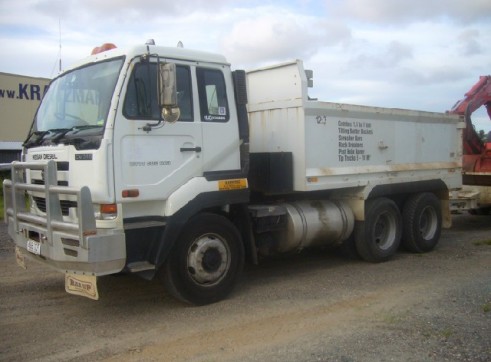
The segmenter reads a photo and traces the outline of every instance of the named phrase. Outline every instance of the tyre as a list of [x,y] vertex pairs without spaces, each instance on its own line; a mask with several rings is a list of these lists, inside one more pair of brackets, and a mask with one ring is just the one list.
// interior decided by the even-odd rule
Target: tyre
[[366,201],[365,214],[365,220],[356,224],[355,229],[355,238],[356,248],[359,254],[364,260],[372,262],[381,262],[386,261],[395,254],[400,244],[402,231],[402,223],[400,211],[394,201],[387,198],[380,198]]
[[179,300],[197,305],[210,304],[224,299],[232,290],[242,270],[244,263],[244,249],[239,232],[231,222],[224,216],[208,213],[204,213],[195,216],[186,224],[160,274],[168,291]]
[[422,193],[411,196],[406,202],[403,209],[403,235],[402,239],[403,245],[406,249],[413,252],[422,253],[430,251],[436,246],[440,238],[442,221],[440,200],[432,193]]

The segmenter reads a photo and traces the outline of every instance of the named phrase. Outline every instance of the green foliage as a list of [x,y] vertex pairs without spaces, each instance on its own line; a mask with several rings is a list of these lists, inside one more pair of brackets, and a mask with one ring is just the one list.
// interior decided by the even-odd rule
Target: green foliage
[[479,246],[486,245],[491,246],[491,240],[480,240],[482,241],[477,241],[473,243],[474,245]]
[[441,331],[440,330],[440,334],[443,338],[447,339],[454,335],[454,330],[452,328],[448,327],[449,328],[446,328]]

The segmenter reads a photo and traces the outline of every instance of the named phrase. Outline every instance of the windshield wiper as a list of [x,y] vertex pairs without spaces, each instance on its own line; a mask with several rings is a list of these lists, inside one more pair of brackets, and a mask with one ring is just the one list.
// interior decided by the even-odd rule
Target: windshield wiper
[[60,142],[63,138],[67,137],[67,141],[70,141],[71,136],[76,134],[82,131],[92,129],[103,128],[103,125],[85,125],[81,126],[76,126],[69,128],[58,128],[52,129],[45,131],[36,131],[32,132],[28,138],[23,144],[23,146],[29,148],[35,146],[51,144],[56,144]]
[[43,139],[45,135],[49,133],[49,131],[35,131],[31,133],[23,144],[23,147],[27,147],[28,148],[35,145],[39,144]]
[[28,148],[41,145],[47,141],[56,142],[68,132],[71,130],[68,128],[59,128],[57,129],[52,129],[44,131],[36,131],[32,132],[28,139],[24,142],[23,146]]
[[51,138],[49,139],[55,144],[69,132],[73,129],[73,127],[71,128],[64,128],[49,130],[54,133],[54,136]]
[[82,126],[76,126],[66,129],[59,129],[57,135],[51,139],[52,142],[57,144],[58,143],[62,141],[64,142],[68,142],[68,144],[72,144],[74,141],[73,137],[77,137],[76,135],[80,132],[91,129],[102,129],[103,127],[99,125],[84,125]]
[[100,128],[104,126],[100,125],[83,125],[81,126],[76,126],[72,127],[72,130],[77,131],[89,129]]

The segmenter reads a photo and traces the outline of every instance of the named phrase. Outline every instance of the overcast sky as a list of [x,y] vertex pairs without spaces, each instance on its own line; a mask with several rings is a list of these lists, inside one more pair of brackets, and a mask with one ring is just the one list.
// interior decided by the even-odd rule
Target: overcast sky
[[[491,0],[287,0],[175,0],[0,0],[0,72],[46,77],[56,77],[61,52],[62,65],[66,66],[90,54],[92,48],[106,42],[114,42],[119,48],[143,43],[151,37],[160,45],[174,46],[180,41],[188,48],[217,52],[225,55],[235,69],[248,69],[293,59],[303,59],[305,68],[314,70],[314,89],[309,93],[320,100],[397,108],[405,108],[444,112],[451,108],[478,80],[480,75],[491,75]],[[491,122],[482,108],[473,118],[477,129],[491,130]]]

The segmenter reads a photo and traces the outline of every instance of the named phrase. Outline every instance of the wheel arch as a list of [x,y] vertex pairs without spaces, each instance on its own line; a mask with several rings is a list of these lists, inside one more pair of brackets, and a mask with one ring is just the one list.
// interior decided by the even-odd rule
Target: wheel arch
[[153,257],[152,261],[157,269],[164,264],[171,250],[187,222],[190,218],[199,213],[205,211],[217,213],[223,206],[232,205],[233,210],[239,205],[248,202],[249,198],[249,190],[231,190],[227,191],[222,191],[202,193],[188,203],[173,215],[167,219],[166,226],[162,234],[162,236],[153,249],[151,253]]
[[[253,262],[257,262],[257,254],[251,229],[251,221],[247,209],[249,198],[249,190],[229,190],[204,193],[200,194],[171,216],[164,218],[156,216],[129,218],[124,220],[125,225],[127,266],[133,263],[147,263],[154,267],[134,272],[144,279],[151,280],[156,276],[158,270],[166,261],[178,238],[189,220],[197,214],[206,212],[224,216],[232,222],[238,230],[244,244],[247,259]],[[133,227],[131,226],[135,224],[144,224],[152,226]]]

